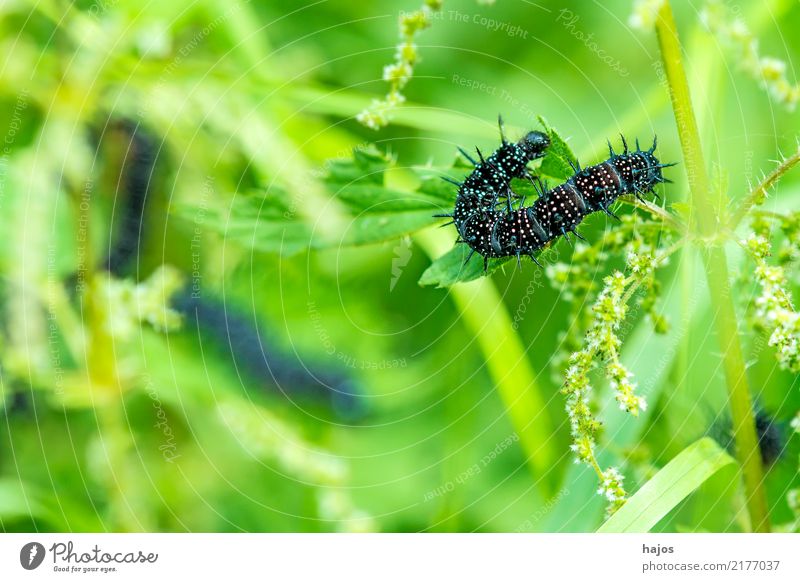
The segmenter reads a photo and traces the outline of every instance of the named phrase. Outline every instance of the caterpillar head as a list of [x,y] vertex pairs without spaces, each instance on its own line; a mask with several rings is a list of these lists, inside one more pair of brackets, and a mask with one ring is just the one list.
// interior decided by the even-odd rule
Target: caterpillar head
[[656,184],[669,181],[663,177],[662,168],[676,165],[674,164],[662,164],[654,154],[657,144],[657,138],[654,137],[653,145],[648,150],[641,150],[637,141],[637,149],[635,153],[643,163],[641,167],[634,170],[634,183],[641,191],[650,191]]
[[637,140],[635,150],[629,150],[623,137],[624,152],[620,155],[616,154],[609,144],[609,150],[611,155],[610,162],[614,164],[622,179],[626,189],[638,192],[650,192],[656,184],[670,181],[663,177],[661,169],[675,164],[662,164],[654,154],[657,143],[655,138],[652,146],[646,150],[641,149]]
[[543,132],[535,131],[531,131],[522,138],[518,143],[519,147],[524,151],[528,159],[531,160],[539,158],[544,156],[545,151],[551,144],[549,136]]

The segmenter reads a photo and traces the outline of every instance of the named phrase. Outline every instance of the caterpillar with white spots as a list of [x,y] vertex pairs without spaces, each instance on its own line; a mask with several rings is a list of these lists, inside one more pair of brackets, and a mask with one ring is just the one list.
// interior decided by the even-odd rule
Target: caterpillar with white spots
[[[436,216],[451,218],[458,232],[458,242],[467,244],[471,250],[465,264],[477,253],[483,257],[485,272],[490,258],[517,257],[518,264],[522,255],[526,255],[539,265],[534,253],[562,234],[569,242],[569,233],[583,240],[576,228],[589,213],[602,211],[617,219],[610,207],[621,195],[632,194],[641,200],[645,193],[654,193],[655,184],[670,181],[663,177],[661,169],[675,164],[663,164],[655,157],[656,139],[648,150],[641,150],[637,139],[635,151],[630,151],[623,136],[622,141],[624,151],[620,154],[615,153],[609,141],[609,158],[599,164],[581,169],[577,163],[572,165],[575,172],[565,183],[550,189],[539,179],[532,176],[527,169],[528,162],[544,156],[551,142],[546,133],[531,131],[516,144],[506,141],[500,119],[501,147],[486,159],[478,152],[480,162],[475,161],[460,148],[461,153],[476,166],[472,173],[461,183],[445,178],[459,187],[453,213]],[[525,199],[516,195],[510,187],[511,178],[529,178],[538,193],[538,199],[530,206],[524,206]],[[516,198],[520,199],[516,209],[512,201]]]

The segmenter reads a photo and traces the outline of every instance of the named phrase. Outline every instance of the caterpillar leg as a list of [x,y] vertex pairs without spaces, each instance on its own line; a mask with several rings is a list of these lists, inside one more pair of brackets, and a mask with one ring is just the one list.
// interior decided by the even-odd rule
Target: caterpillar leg
[[609,201],[605,200],[605,189],[598,187],[594,189],[595,196],[599,196],[603,201],[599,203],[599,208],[608,215],[618,220],[619,222],[620,218],[612,212],[609,207],[613,202],[613,200]]

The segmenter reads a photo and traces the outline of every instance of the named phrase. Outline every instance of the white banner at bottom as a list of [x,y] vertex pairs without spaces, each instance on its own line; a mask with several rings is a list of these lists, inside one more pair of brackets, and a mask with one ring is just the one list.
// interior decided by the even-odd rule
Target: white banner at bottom
[[525,580],[585,579],[622,581],[633,580],[705,580],[800,581],[800,536],[794,534],[63,534],[0,534],[0,581],[72,580],[147,581],[184,579],[189,575],[230,580],[314,580],[355,582],[364,581]]

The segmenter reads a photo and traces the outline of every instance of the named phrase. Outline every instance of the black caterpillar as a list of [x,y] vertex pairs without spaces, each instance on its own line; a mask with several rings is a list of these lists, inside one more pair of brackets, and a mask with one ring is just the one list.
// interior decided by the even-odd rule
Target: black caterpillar
[[[297,355],[267,341],[270,331],[259,326],[252,317],[215,297],[196,297],[189,283],[173,297],[173,306],[187,318],[187,329],[204,333],[238,371],[243,371],[246,376],[264,386],[275,387],[288,397],[300,396],[310,401],[328,403],[337,415],[348,420],[356,420],[367,414],[366,403],[360,383],[345,369],[320,362],[309,362]],[[124,119],[113,124],[129,142],[125,164],[121,171],[122,186],[119,193],[120,219],[113,232],[103,267],[114,275],[122,277],[139,270],[139,256],[148,233],[148,207],[158,200],[153,191],[153,179],[158,161],[159,137],[134,121]]]
[[[477,253],[484,258],[484,271],[488,269],[489,258],[508,257],[526,255],[539,264],[533,253],[563,234],[569,242],[568,232],[582,239],[576,228],[586,215],[600,210],[616,218],[609,208],[622,194],[632,194],[641,200],[644,193],[654,193],[655,184],[669,181],[662,176],[661,169],[675,164],[663,164],[655,157],[656,139],[648,150],[641,150],[637,139],[635,151],[630,151],[623,136],[624,153],[616,154],[609,141],[609,159],[599,164],[582,169],[577,164],[573,165],[574,175],[561,185],[551,189],[527,172],[527,162],[543,157],[550,144],[550,138],[542,132],[531,131],[517,143],[509,143],[504,136],[502,119],[499,119],[502,146],[486,159],[478,149],[479,163],[462,150],[458,149],[475,167],[472,173],[461,183],[445,178],[459,187],[454,213],[435,216],[452,218],[460,237],[458,242],[467,244],[471,250],[465,264]],[[531,180],[539,196],[532,206],[525,207],[523,196],[515,210],[511,200],[517,197],[510,188],[511,178],[527,178]]]
[[116,125],[130,140],[123,173],[124,183],[122,195],[119,224],[114,226],[113,240],[104,267],[114,275],[123,276],[130,269],[132,261],[138,258],[139,250],[144,237],[142,231],[145,224],[145,212],[155,170],[158,147],[153,137],[136,123],[125,119]]
[[353,421],[363,418],[368,412],[360,383],[345,370],[325,365],[318,361],[309,362],[296,353],[287,351],[269,341],[270,331],[254,321],[253,315],[213,297],[196,297],[187,285],[173,300],[173,306],[187,318],[186,327],[206,336],[220,355],[233,365],[237,372],[257,381],[273,385],[289,399],[327,403],[340,418]]
[[[785,423],[775,418],[762,408],[757,406],[754,412],[755,427],[762,464],[766,467],[774,465],[788,452],[790,444],[786,432]],[[731,418],[726,415],[718,419],[711,427],[709,434],[727,449],[732,455],[735,451],[735,438]]]

